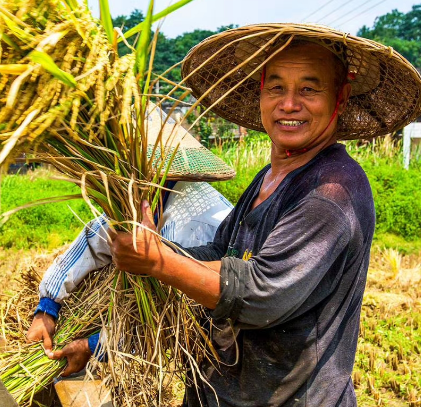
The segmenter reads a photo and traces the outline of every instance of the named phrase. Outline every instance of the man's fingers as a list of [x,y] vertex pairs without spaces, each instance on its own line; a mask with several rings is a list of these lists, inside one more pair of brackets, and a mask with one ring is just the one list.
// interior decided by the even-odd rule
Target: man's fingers
[[61,359],[67,356],[67,354],[65,350],[65,348],[61,349],[63,350],[50,351],[47,355],[50,359],[57,360]]
[[29,332],[26,335],[26,342],[28,343],[37,342],[42,339],[42,336],[36,332],[35,333],[27,331]]
[[145,199],[142,203],[142,213],[143,217],[142,220],[142,224],[149,228],[150,229],[155,231],[156,229],[156,225],[155,227],[153,215],[149,204]]
[[47,334],[44,338],[43,344],[45,352],[47,353],[52,351],[53,344],[52,337],[48,335]]

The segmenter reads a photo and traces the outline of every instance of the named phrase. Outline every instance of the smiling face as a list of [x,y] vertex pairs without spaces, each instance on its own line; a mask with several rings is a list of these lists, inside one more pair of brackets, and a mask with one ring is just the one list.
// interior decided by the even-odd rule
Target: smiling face
[[262,123],[273,143],[274,149],[280,153],[290,150],[312,149],[318,146],[326,146],[334,142],[337,119],[337,115],[330,125],[328,125],[335,110],[338,96],[339,96],[338,116],[343,112],[350,90],[350,85],[345,85],[342,92],[338,93],[335,70],[337,66],[334,55],[322,46],[311,43],[303,43],[283,50],[266,65],[265,81],[261,94],[260,103]]

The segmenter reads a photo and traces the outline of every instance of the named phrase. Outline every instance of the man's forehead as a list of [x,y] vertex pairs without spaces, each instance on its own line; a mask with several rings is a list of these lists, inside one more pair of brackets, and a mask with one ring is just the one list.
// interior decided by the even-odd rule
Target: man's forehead
[[312,66],[313,64],[316,69],[321,65],[325,67],[330,65],[334,70],[335,63],[333,54],[323,46],[309,42],[305,43],[294,44],[281,51],[270,59],[266,66],[266,70],[273,66],[280,65],[287,65],[300,64]]

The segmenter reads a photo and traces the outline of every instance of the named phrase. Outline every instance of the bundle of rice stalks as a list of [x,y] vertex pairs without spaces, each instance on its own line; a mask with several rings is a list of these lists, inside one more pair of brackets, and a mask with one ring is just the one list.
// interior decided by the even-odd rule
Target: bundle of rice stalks
[[[21,151],[34,153],[36,158],[49,162],[70,180],[80,185],[82,195],[95,213],[99,213],[90,200],[100,206],[116,229],[131,231],[141,222],[141,201],[149,199],[153,210],[158,206],[162,187],[177,150],[177,145],[171,145],[171,134],[163,141],[164,128],[168,131],[169,119],[161,114],[161,128],[154,131],[154,140],[148,140],[150,116],[161,112],[150,100],[153,86],[151,70],[157,35],[151,42],[151,23],[158,17],[153,15],[153,0],[150,5],[144,22],[130,34],[141,31],[135,48],[131,54],[120,57],[117,52],[118,30],[113,31],[107,1],[100,1],[102,24],[92,17],[88,9],[79,5],[76,0],[9,0],[0,5],[0,89],[3,96],[0,100],[0,165]],[[58,347],[102,327],[102,352],[107,352],[108,362],[102,370],[113,393],[115,406],[161,405],[162,389],[166,376],[177,374],[183,378],[186,365],[196,371],[198,360],[212,350],[199,322],[202,317],[201,309],[175,290],[150,277],[136,277],[115,270],[106,279],[91,286],[82,285],[66,308],[67,315],[54,338]],[[36,392],[57,375],[65,362],[53,362],[46,358],[40,345],[25,346],[20,342],[19,349],[10,349],[0,362],[1,379],[19,402],[28,403]],[[182,0],[158,15],[162,16],[192,0]],[[180,124],[174,123],[170,132],[180,133]],[[160,98],[154,94],[154,101],[159,104]]]
[[[19,404],[25,406],[31,406],[34,395],[45,388],[62,370],[66,364],[65,360],[51,360],[46,356],[40,344],[25,344],[25,334],[31,322],[34,308],[38,300],[38,285],[41,278],[31,269],[22,274],[22,289],[16,296],[1,303],[1,327],[3,335],[7,338],[6,346],[0,350],[0,378]],[[107,313],[111,284],[113,280],[113,269],[111,265],[101,270],[88,276],[65,303],[58,322],[55,338],[56,344],[59,349],[63,347],[72,340],[84,337],[101,329],[101,316]]]

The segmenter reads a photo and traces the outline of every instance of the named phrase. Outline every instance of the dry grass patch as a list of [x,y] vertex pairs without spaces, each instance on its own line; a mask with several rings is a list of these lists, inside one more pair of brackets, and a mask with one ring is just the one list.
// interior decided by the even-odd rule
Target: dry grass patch
[[[367,287],[363,305],[360,336],[355,368],[353,374],[359,405],[363,407],[383,406],[388,407],[421,407],[421,340],[420,330],[421,322],[421,255],[403,256],[393,249],[384,250],[374,247],[369,271]],[[22,288],[22,282],[19,278],[20,272],[31,266],[41,275],[64,248],[52,252],[40,251],[12,251],[0,250],[0,283],[4,299]],[[181,381],[175,381],[171,387],[172,399],[167,405],[174,407],[180,405],[184,389]]]
[[402,256],[394,249],[382,250],[374,248],[370,266],[366,293],[364,297],[359,344],[353,377],[360,406],[377,406],[396,407],[400,406],[421,407],[421,337],[419,331],[421,323],[421,288],[420,284],[421,276],[420,256]]

